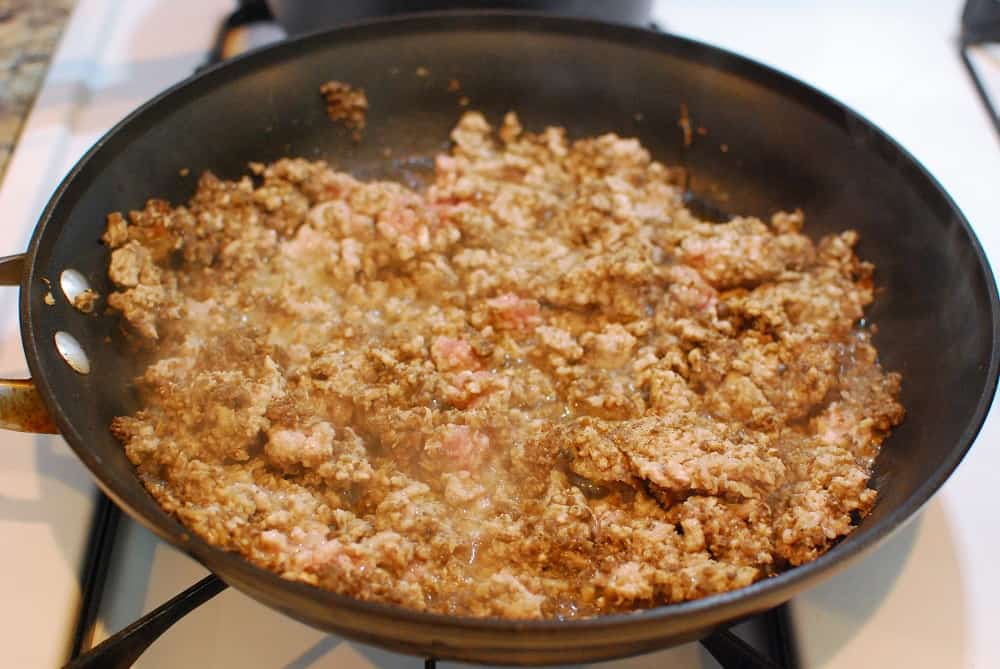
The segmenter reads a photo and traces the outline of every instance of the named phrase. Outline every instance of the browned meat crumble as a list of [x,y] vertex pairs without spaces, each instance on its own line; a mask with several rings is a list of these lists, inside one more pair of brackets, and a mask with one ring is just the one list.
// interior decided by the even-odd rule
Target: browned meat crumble
[[83,313],[89,313],[93,312],[96,303],[100,296],[97,292],[92,289],[88,288],[73,298],[73,307]]
[[335,122],[342,122],[345,127],[352,132],[352,138],[356,141],[360,141],[366,123],[368,107],[368,100],[364,90],[339,81],[331,80],[321,85],[319,91],[325,102],[328,117]]
[[109,272],[117,288],[108,301],[154,353],[139,383],[144,407],[112,425],[148,490],[170,512],[210,542],[285,576],[355,597],[448,614],[524,618],[589,616],[687,600],[740,587],[820,556],[870,510],[877,493],[866,487],[876,450],[904,413],[896,399],[901,377],[881,371],[867,331],[856,326],[872,296],[872,266],[856,258],[851,230],[813,242],[801,233],[802,213],[779,213],[767,222],[745,216],[720,224],[698,221],[683,207],[673,171],[654,161],[638,142],[611,134],[570,142],[560,127],[527,134],[509,113],[495,137],[482,114],[466,113],[452,133],[453,150],[437,157],[434,181],[423,193],[389,182],[361,182],[322,163],[286,158],[232,183],[205,173],[186,207],[151,199],[142,211],[110,215],[104,240],[113,250]]

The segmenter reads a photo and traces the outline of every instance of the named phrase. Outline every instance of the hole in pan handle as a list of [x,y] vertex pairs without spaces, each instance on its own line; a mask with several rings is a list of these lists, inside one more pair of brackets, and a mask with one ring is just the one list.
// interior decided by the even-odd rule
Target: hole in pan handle
[[[55,434],[57,431],[37,390],[30,379],[0,379],[0,428],[27,432]],[[20,284],[25,258],[23,254],[0,258],[0,285],[12,286]]]
[[227,585],[213,573],[126,627],[90,650],[65,665],[63,669],[126,669],[132,666],[145,650],[176,622],[184,616],[225,589]]

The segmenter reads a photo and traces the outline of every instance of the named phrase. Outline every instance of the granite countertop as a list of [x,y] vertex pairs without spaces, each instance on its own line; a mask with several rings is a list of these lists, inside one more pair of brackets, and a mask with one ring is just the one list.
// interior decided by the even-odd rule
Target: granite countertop
[[20,132],[23,122],[40,87],[51,56],[68,19],[75,0],[10,0],[0,3],[0,179],[3,174]]

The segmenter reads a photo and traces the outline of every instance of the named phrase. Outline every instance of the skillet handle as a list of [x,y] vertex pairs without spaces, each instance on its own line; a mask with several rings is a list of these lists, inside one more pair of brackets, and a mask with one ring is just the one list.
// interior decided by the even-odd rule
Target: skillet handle
[[0,379],[0,429],[6,429],[24,432],[44,434],[57,434],[58,430],[52,421],[36,388],[30,379]]
[[[0,379],[0,429],[7,429],[25,432],[54,434],[58,433],[37,390],[30,379]],[[0,286],[14,286],[20,283],[24,267],[25,255],[20,254],[0,258]]]
[[[131,666],[147,647],[180,618],[226,588],[226,584],[214,575],[210,575],[89,651],[71,661],[66,667],[70,669],[125,669]],[[0,379],[0,428],[37,433],[58,433],[34,384],[30,379]],[[0,258],[0,286],[20,285],[26,255],[20,254]]]

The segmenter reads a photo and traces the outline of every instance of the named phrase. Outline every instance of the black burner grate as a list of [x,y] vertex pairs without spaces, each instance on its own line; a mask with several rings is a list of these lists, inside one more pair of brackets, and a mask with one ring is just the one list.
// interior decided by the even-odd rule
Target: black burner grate
[[983,45],[1000,43],[1000,3],[996,0],[967,0],[962,16],[959,49],[961,58],[975,86],[977,93],[989,114],[996,131],[1000,136],[1000,117],[996,106],[1000,101],[993,101],[986,88],[970,57],[970,48]]

